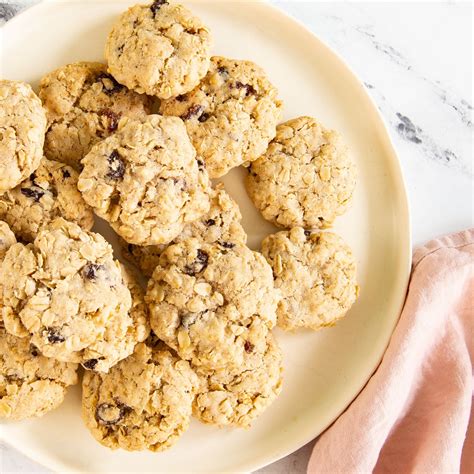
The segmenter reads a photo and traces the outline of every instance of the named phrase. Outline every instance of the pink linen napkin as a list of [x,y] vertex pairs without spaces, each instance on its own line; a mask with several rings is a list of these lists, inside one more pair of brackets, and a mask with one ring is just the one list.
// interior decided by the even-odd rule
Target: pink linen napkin
[[370,473],[474,473],[474,418],[472,408],[473,385],[474,327],[474,229],[433,240],[414,252],[412,273],[405,306],[380,366],[356,399],[331,427],[316,442],[308,467],[308,474],[325,473],[335,474]]

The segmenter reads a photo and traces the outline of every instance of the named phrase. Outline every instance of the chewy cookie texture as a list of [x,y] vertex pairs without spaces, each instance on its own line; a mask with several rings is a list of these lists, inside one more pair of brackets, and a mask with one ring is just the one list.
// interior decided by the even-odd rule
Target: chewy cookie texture
[[136,329],[129,314],[131,303],[130,292],[124,283],[119,263],[113,259],[111,246],[101,235],[84,231],[77,225],[59,218],[39,233],[32,244],[15,244],[9,248],[0,267],[0,279],[2,283],[2,299],[1,303],[4,323],[9,332],[20,337],[30,337],[33,344],[47,357],[53,357],[64,362],[79,362],[88,367],[97,370],[106,371],[133,351]]
[[188,93],[162,102],[159,110],[165,115],[180,116],[184,120],[189,135],[198,155],[204,159],[211,179],[225,175],[231,168],[254,161],[263,153],[275,135],[277,122],[281,119],[282,103],[277,97],[278,91],[270,82],[262,69],[252,62],[221,57],[213,57],[207,75],[198,86]]
[[133,355],[117,364],[108,374],[86,372],[83,381],[82,415],[86,425],[96,439],[102,444],[113,449],[121,448],[131,451],[147,449],[154,451],[160,451],[173,445],[189,425],[197,378],[189,363],[177,357],[163,344],[152,338],[146,343],[138,344]]
[[[118,18],[108,37],[105,52],[107,63],[79,62],[63,66],[41,78],[38,98],[27,83],[0,80],[0,417],[15,420],[40,416],[61,405],[68,387],[77,383],[82,374],[82,417],[93,438],[110,449],[162,451],[174,445],[188,427],[192,416],[209,425],[247,428],[275,401],[282,389],[283,356],[272,328],[315,330],[334,325],[351,307],[358,295],[355,259],[348,245],[334,233],[310,231],[330,226],[336,217],[346,211],[355,187],[356,168],[338,133],[327,129],[311,117],[303,116],[280,123],[283,104],[263,69],[250,61],[211,55],[211,33],[199,18],[179,4],[160,0],[132,7]],[[266,219],[285,229],[264,239],[260,253],[247,248],[240,208],[221,184],[210,183],[239,165],[248,167],[246,182],[248,194]],[[92,230],[94,214],[106,220],[118,235],[124,257],[135,265],[120,264],[106,238]],[[156,99],[162,115],[152,114]]]
[[0,264],[3,259],[6,253],[11,246],[16,243],[16,238],[14,234],[6,222],[0,220]]
[[149,313],[148,308],[145,302],[145,291],[140,282],[140,276],[136,270],[129,265],[121,264],[122,277],[125,284],[129,290],[131,295],[131,306],[129,314],[133,322],[133,326],[128,334],[129,344],[135,345],[138,342],[142,342],[146,340],[150,334]]
[[46,111],[48,122],[44,151],[47,158],[67,163],[77,169],[81,169],[81,160],[89,151],[94,144],[114,133],[122,117],[135,118],[143,117],[151,113],[152,101],[148,96],[138,94],[121,85],[108,72],[105,64],[92,62],[80,62],[64,66],[48,74],[42,78],[39,89],[39,95]]
[[341,138],[337,132],[325,129],[321,124],[311,117],[299,117],[278,125],[276,136],[262,156],[251,164],[246,182],[248,193],[256,206],[262,213],[263,217],[281,227],[288,228],[299,226],[309,229],[329,227],[336,217],[345,211],[352,196],[356,183],[355,167]]
[[197,85],[208,69],[210,56],[211,38],[209,31],[200,20],[182,5],[171,3],[165,0],[157,0],[147,5],[135,5],[121,15],[111,32],[106,43],[105,54],[110,72],[117,81],[138,92],[145,93],[165,99],[187,92]]
[[[247,236],[240,222],[242,216],[238,205],[225,190],[220,182],[211,192],[210,207],[209,211],[199,219],[186,225],[181,233],[173,239],[172,244],[181,242],[190,238],[195,238],[204,242],[211,243],[219,242],[229,244],[236,242],[246,243]],[[151,277],[154,270],[159,263],[160,256],[168,245],[140,246],[129,244],[122,240],[122,253],[126,258],[137,266],[146,276]]]
[[284,231],[268,236],[262,243],[262,252],[272,268],[275,280],[275,285],[281,296],[277,309],[278,325],[286,330],[304,327],[315,329],[334,325],[350,308],[356,299],[358,292],[355,261],[350,248],[340,237],[331,232],[310,232],[300,228],[294,228],[289,231]]
[[37,170],[15,188],[7,191],[0,198],[0,219],[4,219],[11,227],[17,236],[23,240],[29,242],[33,241],[39,231],[58,217],[63,217],[68,220],[76,223],[85,230],[91,230],[94,220],[92,209],[86,204],[77,188],[78,174],[74,169],[66,164],[43,158]]
[[19,338],[7,333],[0,322],[0,418],[7,418],[15,420],[41,416],[57,407],[62,403],[68,387],[77,383],[78,379],[76,372],[78,364],[62,362],[51,358],[44,357],[36,347],[26,338]]
[[85,200],[99,216],[107,220],[118,234],[129,243],[141,245],[152,245],[168,243],[181,232],[185,224],[200,217],[209,210],[209,199],[210,185],[207,173],[196,157],[196,153],[189,140],[183,123],[179,118],[151,115],[138,120],[122,120],[115,134],[95,145],[82,162],[83,168],[77,185]]
[[[77,384],[76,363],[66,363],[44,357],[28,338],[18,338],[8,333],[0,320],[0,417],[15,420],[41,416],[60,405],[63,400],[68,386]],[[0,264],[8,250],[17,242],[13,233],[5,222],[0,221]]]
[[170,246],[160,257],[160,264],[155,270],[148,284],[146,300],[149,305],[152,328],[156,335],[176,351],[182,357],[203,370],[236,370],[242,365],[247,353],[261,353],[264,349],[267,332],[275,325],[277,296],[274,290],[271,269],[261,254],[252,251],[242,244],[224,243],[207,244],[195,239],[189,239],[178,244]]
[[17,81],[0,80],[0,193],[15,187],[38,167],[43,154],[43,148],[46,123],[46,117],[40,101],[33,91],[30,85]]
[[259,357],[252,356],[250,351],[241,367],[236,372],[222,370],[197,372],[202,381],[193,405],[193,413],[201,422],[222,426],[249,427],[252,421],[257,417],[274,401],[281,391],[282,383],[282,356],[281,351],[273,335],[269,334],[266,338],[264,352]]

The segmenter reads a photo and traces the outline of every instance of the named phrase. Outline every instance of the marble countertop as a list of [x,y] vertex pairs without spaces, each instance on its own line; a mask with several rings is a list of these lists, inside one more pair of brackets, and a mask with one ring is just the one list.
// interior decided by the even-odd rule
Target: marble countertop
[[[294,2],[273,1],[276,5],[301,21],[331,47],[340,54],[366,85],[386,120],[400,158],[406,182],[411,210],[413,241],[415,245],[435,236],[473,226],[473,129],[472,88],[472,6],[468,3],[421,3],[404,2],[388,3]],[[9,447],[0,445],[0,473],[49,472]],[[259,471],[261,473],[304,473],[313,442],[287,457]],[[0,2],[0,24],[9,19],[33,1]]]

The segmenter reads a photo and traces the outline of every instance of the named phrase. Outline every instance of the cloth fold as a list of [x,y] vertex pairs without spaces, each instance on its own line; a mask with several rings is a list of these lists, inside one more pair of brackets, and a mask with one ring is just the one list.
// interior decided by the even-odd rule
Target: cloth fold
[[466,231],[436,239],[414,251],[411,279],[404,308],[381,363],[365,387],[348,408],[316,442],[308,467],[308,473],[398,473],[474,473],[473,380],[472,364],[474,352],[474,228]]

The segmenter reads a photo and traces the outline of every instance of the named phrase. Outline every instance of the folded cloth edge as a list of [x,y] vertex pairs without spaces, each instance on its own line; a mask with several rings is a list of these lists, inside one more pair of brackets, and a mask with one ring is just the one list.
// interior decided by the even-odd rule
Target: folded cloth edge
[[[403,345],[403,340],[398,333],[401,326],[405,325],[405,329],[410,329],[410,321],[403,321],[401,317],[395,329],[386,352],[381,363],[369,381],[361,392],[348,408],[325,433],[321,435],[320,439],[316,444],[308,468],[308,472],[314,473],[319,472],[369,472],[375,469],[378,455],[383,452],[383,439],[379,439],[372,448],[371,454],[363,453],[364,447],[356,443],[352,445],[353,450],[349,450],[351,442],[350,437],[350,433],[343,433],[341,430],[342,421],[350,419],[356,409],[361,409],[357,406],[361,398],[365,397],[369,386],[373,389],[374,380],[384,364],[387,352],[392,352],[391,357],[393,357],[393,352],[394,336],[397,340],[397,344]],[[416,311],[420,309],[416,307],[406,308],[410,298],[410,290],[412,290],[413,279],[416,278],[415,286],[420,284],[420,278],[418,270],[423,274],[424,268],[418,268],[425,259],[430,256],[437,258],[436,252],[451,249],[455,252],[465,247],[473,246],[467,250],[467,256],[462,259],[462,265],[466,266],[466,258],[471,271],[472,269],[472,255],[474,255],[474,229],[467,230],[447,235],[432,240],[423,245],[416,248],[413,254],[412,274],[411,275],[407,297],[401,316],[408,310]],[[450,253],[448,258],[444,258],[448,273],[456,270],[454,258],[454,254]],[[418,303],[426,303],[423,299],[427,297],[423,293],[423,288],[416,288],[416,295],[411,297],[411,300],[418,300]],[[418,356],[421,358],[426,357],[426,354],[416,354],[416,348],[404,347],[400,347],[404,350],[408,350],[408,356],[414,358],[415,362]],[[471,369],[470,390],[471,394],[467,396],[472,398],[472,347],[470,347],[467,356]],[[465,455],[463,458],[463,472],[465,464],[470,466],[473,464],[471,455],[467,459]],[[468,270],[460,277],[469,280],[472,284],[472,272]],[[383,397],[391,396],[387,392],[372,390],[372,395],[378,394]],[[376,469],[379,472],[391,472],[389,468],[390,464],[384,463],[380,464],[388,469]],[[457,297],[456,291],[452,291],[448,294],[451,299]],[[427,286],[435,284],[429,278],[424,280]],[[468,436],[466,443],[472,444],[472,431]],[[403,403],[399,403],[395,411],[400,410],[399,417],[403,407]],[[380,435],[379,425],[374,430],[374,435]],[[326,462],[328,458],[333,458],[338,460],[334,463]],[[382,403],[382,409],[393,408],[389,402],[385,407]],[[386,437],[390,437],[390,430],[382,431]],[[442,268],[430,269],[434,272],[442,271]],[[408,397],[413,395],[407,390],[404,394]],[[336,442],[340,446],[335,446],[331,444],[331,440]],[[321,456],[321,449],[325,449],[325,456]],[[464,297],[469,299],[469,293],[463,293]],[[472,300],[470,306],[468,301],[468,305],[472,315]],[[454,472],[459,472],[459,465],[461,461],[459,458],[458,467]],[[372,417],[377,422],[382,423],[377,417]],[[383,385],[383,381],[377,380],[378,385]],[[443,287],[435,289],[437,291],[444,291]],[[371,446],[366,446],[367,451],[371,451]],[[424,330],[422,325],[416,331]],[[358,417],[353,417],[352,422],[356,421]],[[416,336],[414,339],[412,334],[412,341],[417,341]],[[401,401],[409,404],[408,400]],[[396,366],[389,369],[396,370]],[[466,367],[464,367],[464,375],[465,377]],[[368,438],[364,438],[366,442],[370,437],[369,435]],[[416,372],[411,376],[416,377]],[[443,321],[440,317],[440,325]],[[437,330],[443,330],[442,326]],[[454,465],[451,460],[451,468]],[[471,345],[466,341],[467,346]],[[425,320],[429,317],[425,315]],[[464,409],[464,419],[466,414]],[[431,308],[433,311],[437,308]],[[408,378],[411,375],[406,374]],[[352,459],[343,459],[348,457]],[[440,466],[444,464],[441,461]],[[371,425],[366,428],[370,429]],[[348,430],[352,430],[350,426]],[[347,466],[351,466],[350,470]]]

